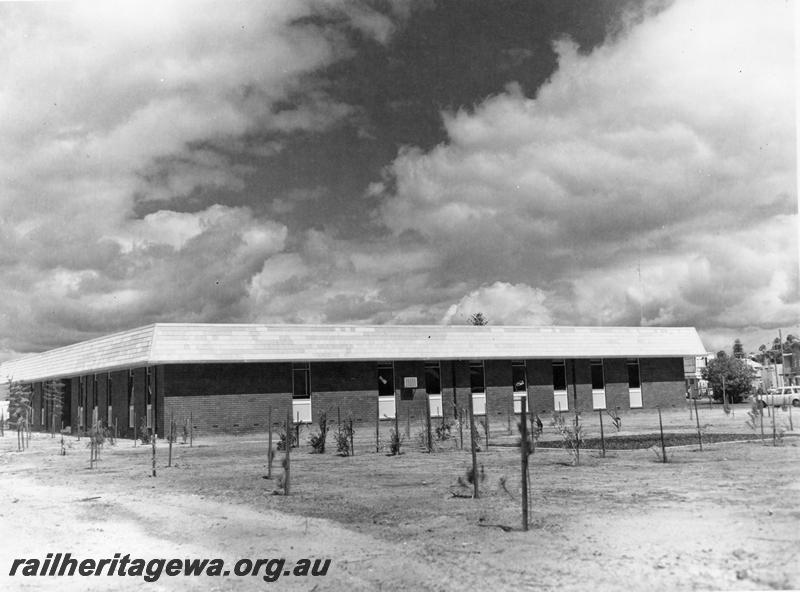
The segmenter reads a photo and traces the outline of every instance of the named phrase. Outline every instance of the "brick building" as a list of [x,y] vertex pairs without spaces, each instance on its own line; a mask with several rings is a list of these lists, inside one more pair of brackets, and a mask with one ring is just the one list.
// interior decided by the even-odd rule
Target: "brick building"
[[429,403],[431,415],[453,418],[472,396],[475,413],[503,419],[520,408],[520,400],[526,396],[529,408],[542,414],[558,410],[629,409],[680,404],[685,398],[684,359],[706,353],[695,328],[627,327],[395,326],[155,324],[0,363],[0,378],[33,385],[34,428],[44,428],[51,414],[43,395],[44,382],[60,379],[66,387],[61,422],[79,431],[99,420],[117,426],[120,435],[129,436],[143,423],[161,433],[172,416],[180,423],[191,415],[195,427],[206,432],[236,432],[265,430],[270,409],[275,424],[290,411],[299,421],[315,421],[323,410],[331,416],[352,417],[356,423],[374,423],[376,418],[423,417]]

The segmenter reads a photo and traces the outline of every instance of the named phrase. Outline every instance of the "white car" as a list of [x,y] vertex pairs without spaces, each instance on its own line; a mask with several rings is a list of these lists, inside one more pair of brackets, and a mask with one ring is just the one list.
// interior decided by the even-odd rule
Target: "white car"
[[763,407],[768,405],[777,406],[791,405],[795,407],[800,407],[800,385],[792,385],[771,389],[767,394],[760,396],[761,406]]

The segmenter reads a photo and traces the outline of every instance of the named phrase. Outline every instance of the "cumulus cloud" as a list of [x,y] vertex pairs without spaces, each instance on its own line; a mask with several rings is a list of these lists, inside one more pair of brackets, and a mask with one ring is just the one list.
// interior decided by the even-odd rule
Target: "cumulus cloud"
[[[234,195],[244,193],[255,163],[281,151],[281,139],[290,133],[323,131],[352,115],[352,107],[333,99],[308,75],[350,54],[343,26],[358,28],[384,42],[392,31],[388,17],[361,5],[338,1],[220,2],[177,2],[2,4],[2,18],[0,78],[7,82],[0,96],[0,223],[0,319],[3,323],[0,351],[37,349],[152,320],[233,320],[249,318],[245,297],[251,277],[260,271],[266,259],[286,248],[287,227],[257,215],[250,208],[200,204],[190,198],[201,192]],[[323,28],[313,17],[323,12],[341,19],[342,26]]]
[[477,287],[498,280],[547,290],[554,320],[559,323],[616,324],[691,324],[710,329],[723,325],[744,330],[752,325],[796,322],[798,309],[796,245],[795,148],[791,7],[783,2],[728,3],[722,12],[716,2],[683,1],[646,20],[585,56],[566,38],[555,43],[559,67],[534,98],[524,96],[516,83],[472,109],[443,114],[449,141],[428,151],[408,146],[391,165],[396,189],[385,195],[379,216],[395,237],[411,231],[441,252],[446,264],[443,273]]
[[458,303],[449,307],[443,319],[444,324],[467,324],[471,316],[479,312],[492,324],[503,325],[551,325],[553,320],[546,304],[546,296],[542,290],[525,285],[514,285],[502,282],[496,282],[488,286],[482,286],[463,297]]
[[212,2],[1,4],[0,75],[6,83],[0,97],[0,314],[0,355],[36,350],[151,321],[208,321],[458,323],[480,310],[495,324],[671,324],[699,326],[710,347],[728,346],[718,340],[757,335],[799,320],[793,50],[791,6],[778,0],[759,3],[682,0],[638,20],[587,54],[568,39],[555,40],[558,67],[532,97],[514,82],[469,108],[442,113],[447,140],[432,149],[404,146],[382,176],[353,196],[365,209],[357,229],[303,226],[303,213],[328,197],[327,186],[254,188],[251,180],[260,165],[284,150],[292,134],[324,132],[360,117],[359,107],[335,100],[315,73],[352,56],[347,26],[375,43],[387,45],[415,3],[403,1],[377,11],[372,3],[331,0],[224,3]]

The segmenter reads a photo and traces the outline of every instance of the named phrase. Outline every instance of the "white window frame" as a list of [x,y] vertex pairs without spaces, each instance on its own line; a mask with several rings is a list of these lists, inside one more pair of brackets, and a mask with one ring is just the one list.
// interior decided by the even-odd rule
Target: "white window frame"
[[[630,408],[634,409],[643,407],[641,370],[640,358],[626,360],[626,372],[628,376],[629,404]],[[631,386],[629,367],[635,363],[636,367],[639,387],[634,387]],[[638,403],[634,405],[634,400]]]
[[[312,394],[311,383],[311,375],[310,362],[292,362],[292,398],[295,400],[303,400],[310,399]],[[296,388],[295,371],[301,371],[305,373],[306,380],[307,394],[305,395],[295,395]]]
[[[594,410],[603,410],[607,408],[606,395],[606,384],[604,363],[604,359],[590,359],[590,377],[592,381],[592,404]],[[595,388],[592,372],[592,367],[598,365],[600,366],[602,388]]]
[[558,412],[569,411],[569,398],[568,393],[569,389],[569,385],[567,377],[566,359],[553,359],[551,362],[551,374],[553,367],[558,366],[563,367],[564,371],[564,389],[555,389],[555,381],[553,381],[554,405],[554,410]]
[[[527,394],[528,390],[527,365],[525,360],[512,360],[512,388],[514,393],[519,394]],[[522,390],[518,390],[514,382],[513,377],[513,367],[522,367],[524,374],[524,387]]]
[[[442,376],[441,361],[427,361],[424,363],[425,379],[425,388],[426,394],[431,395],[442,395]],[[428,389],[428,383],[427,379],[428,375],[427,371],[431,368],[436,368],[438,371],[438,375],[439,387],[438,392],[430,392]]]

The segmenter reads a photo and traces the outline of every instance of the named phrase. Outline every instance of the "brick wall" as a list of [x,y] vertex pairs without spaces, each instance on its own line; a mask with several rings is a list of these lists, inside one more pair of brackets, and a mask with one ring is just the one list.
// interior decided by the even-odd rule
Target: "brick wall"
[[[640,376],[642,384],[643,407],[648,408],[682,404],[685,393],[682,358],[642,358],[640,362]],[[527,360],[527,367],[529,400],[534,411],[540,414],[553,412],[554,408],[552,378],[552,360]],[[630,400],[626,359],[607,358],[603,360],[606,400],[606,409],[630,410]],[[574,362],[578,409],[582,411],[592,411],[591,367],[589,359],[579,359]],[[569,405],[571,410],[574,408],[572,378],[573,360],[566,360]]]
[[453,374],[455,371],[455,383],[456,387],[455,398],[455,407],[461,411],[462,415],[466,413],[471,395],[469,365],[469,361],[453,361],[449,362],[443,362],[443,387],[447,393],[450,401],[453,396]]
[[271,409],[272,423],[276,430],[286,419],[287,413],[291,408],[291,395],[287,393],[281,394],[257,394],[236,394],[190,395],[175,397],[165,396],[163,408],[167,427],[172,416],[177,424],[177,432],[181,435],[183,424],[191,419],[195,432],[199,436],[205,433],[231,433],[266,432]]
[[[351,415],[355,424],[370,423],[374,424],[378,409],[377,362],[353,362],[347,363],[321,362],[311,364],[312,418],[321,410],[327,410],[332,418],[338,409],[343,419]],[[398,379],[395,371],[395,386]]]
[[[180,426],[191,412],[198,430],[240,432],[265,429],[269,408],[273,409],[273,424],[282,421],[291,404],[292,366],[288,363],[239,363],[235,364],[179,364],[154,367],[151,372],[150,385],[155,393],[156,419],[159,434],[164,434],[172,413]],[[356,424],[374,424],[378,409],[377,362],[319,362],[310,364],[312,419],[316,424],[321,412],[326,411],[331,422],[339,415],[344,419],[351,416]],[[676,405],[682,403],[684,392],[682,358],[655,358],[640,360],[643,407]],[[395,363],[395,402],[400,421],[423,419],[426,408],[425,364],[422,360]],[[106,405],[111,401],[121,437],[133,437],[133,429],[128,427],[127,371],[112,372],[111,393],[106,392],[106,374],[98,375],[98,385],[95,399],[92,374],[86,377],[88,407],[84,413],[91,420],[91,406],[97,401],[99,418],[106,419]],[[514,411],[511,360],[486,360],[485,365],[487,412],[492,421],[504,421]],[[470,395],[469,361],[441,362],[442,407],[446,419],[453,418],[453,377],[455,373],[455,402],[457,407],[466,409]],[[529,406],[535,413],[548,414],[554,409],[552,378],[552,360],[526,360]],[[606,408],[629,409],[627,367],[624,359],[605,359]],[[579,411],[592,411],[591,373],[589,359],[566,361],[570,409],[574,408],[572,383],[574,366]],[[144,367],[133,371],[134,407],[138,432],[146,412],[147,375]],[[78,427],[79,378],[68,380],[68,416],[74,432]],[[417,377],[417,389],[403,389],[403,377]]]
[[528,384],[528,405],[531,410],[540,415],[549,413],[554,409],[553,392],[552,360],[546,359],[527,360],[526,365]]
[[606,408],[611,409],[630,410],[630,397],[629,393],[627,363],[625,359],[605,359],[603,362],[604,370],[606,398]]
[[[567,360],[566,366],[567,370],[568,393],[570,410],[574,411],[576,408],[580,411],[593,411],[593,403],[591,379],[591,367],[589,359],[578,359],[576,360]],[[577,387],[576,389],[573,385],[573,380]],[[573,364],[574,366],[574,375],[573,372]],[[577,396],[574,395],[575,390]]]
[[488,360],[484,363],[486,383],[486,412],[489,419],[493,422],[499,420],[506,422],[510,414],[513,414],[513,397],[512,366],[510,360]]
[[685,401],[685,382],[682,358],[642,358],[640,362],[640,371],[642,386],[642,403],[644,408],[653,408],[657,406],[666,407],[676,405],[682,405]]

